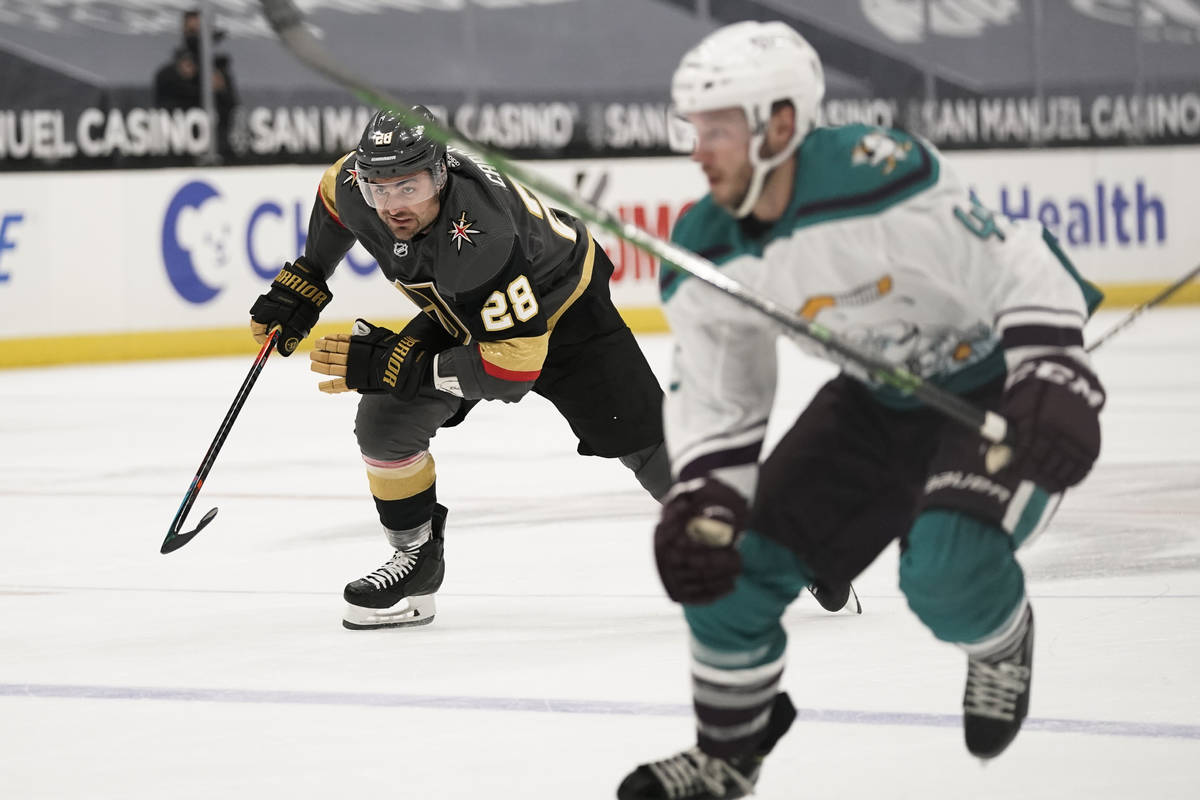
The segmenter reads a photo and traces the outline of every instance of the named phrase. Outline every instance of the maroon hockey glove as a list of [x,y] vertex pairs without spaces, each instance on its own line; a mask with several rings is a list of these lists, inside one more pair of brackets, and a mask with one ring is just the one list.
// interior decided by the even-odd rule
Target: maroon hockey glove
[[1098,415],[1105,403],[1105,393],[1096,376],[1088,369],[1072,359],[1059,356],[1021,362],[1010,374],[999,411],[1009,421],[1014,455],[1010,468],[1016,475],[1032,481],[1045,490],[1054,493],[1078,484],[1085,478],[1099,454],[1101,437]]
[[735,547],[737,535],[744,527],[748,512],[746,500],[728,485],[714,479],[705,478],[676,485],[664,500],[661,519],[655,530],[655,553],[660,576],[669,597],[677,602],[695,605],[709,604],[732,591],[742,568],[741,558]]
[[321,310],[330,302],[332,295],[319,271],[298,258],[295,263],[285,264],[265,294],[259,296],[250,309],[252,334],[259,344],[265,341],[268,330],[276,325],[282,326],[281,334],[277,340],[276,348],[281,355],[289,356],[309,333],[318,320]]

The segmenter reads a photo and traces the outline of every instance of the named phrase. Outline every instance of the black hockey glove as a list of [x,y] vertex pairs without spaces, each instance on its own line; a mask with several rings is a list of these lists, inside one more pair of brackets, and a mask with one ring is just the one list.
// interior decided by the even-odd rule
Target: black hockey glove
[[357,320],[350,334],[336,334],[318,339],[310,356],[312,371],[334,376],[333,380],[323,382],[318,386],[323,392],[336,393],[354,390],[364,393],[388,392],[403,400],[412,400],[422,385],[433,386],[430,373],[435,352],[426,340],[417,336],[418,329],[426,327],[422,313],[399,333],[369,323],[361,319]]
[[1013,459],[1009,467],[1018,476],[1032,481],[1045,490],[1055,493],[1077,484],[1085,478],[1099,454],[1101,437],[1098,415],[1105,404],[1105,393],[1098,379],[1089,369],[1068,357],[1047,357],[1021,363],[1010,373],[999,411],[1010,422]]
[[318,320],[321,311],[333,297],[320,272],[299,258],[293,263],[286,263],[265,294],[259,296],[250,309],[252,335],[260,344],[266,339],[268,331],[277,324],[283,328],[275,346],[281,356],[289,356],[309,333]]
[[737,535],[744,527],[748,513],[747,503],[734,489],[715,479],[705,478],[676,485],[665,497],[660,521],[655,530],[655,554],[660,576],[669,597],[677,602],[695,605],[709,604],[732,591],[737,577],[743,568],[741,558],[735,547]]

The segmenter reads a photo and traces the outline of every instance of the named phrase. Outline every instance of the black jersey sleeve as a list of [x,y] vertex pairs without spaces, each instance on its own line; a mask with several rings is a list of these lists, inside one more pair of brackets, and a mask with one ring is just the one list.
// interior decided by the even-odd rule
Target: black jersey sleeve
[[338,182],[347,180],[349,173],[344,164],[354,154],[347,154],[328,168],[322,176],[310,216],[304,255],[306,262],[319,268],[327,279],[356,242],[355,234],[342,221],[338,211]]

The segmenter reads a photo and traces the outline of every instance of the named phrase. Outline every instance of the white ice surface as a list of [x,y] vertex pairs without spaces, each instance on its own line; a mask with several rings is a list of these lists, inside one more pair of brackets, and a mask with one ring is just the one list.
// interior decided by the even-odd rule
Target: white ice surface
[[[379,565],[390,552],[380,535],[351,432],[355,400],[319,394],[305,358],[270,359],[188,519],[193,524],[214,504],[221,513],[191,544],[166,557],[157,548],[251,359],[247,358],[0,371],[0,798],[414,798],[610,798],[623,775],[639,762],[671,754],[692,742],[684,624],[658,587],[649,541],[656,508],[617,463],[578,457],[568,428],[545,401],[532,396],[517,405],[485,404],[435,440],[440,497],[450,508],[446,578],[435,623],[418,629],[350,633],[340,626],[342,584]],[[1039,621],[1031,718],[1010,751],[983,767],[962,746],[959,716],[965,657],[931,637],[909,612],[897,587],[895,550],[888,550],[857,582],[864,615],[827,615],[807,596],[789,609],[790,663],[784,681],[802,716],[767,762],[758,792],[762,798],[1198,798],[1200,782],[1200,309],[1155,309],[1103,347],[1095,359],[1109,390],[1103,457],[1092,477],[1066,500],[1049,532],[1022,556]],[[779,402],[794,413],[830,370],[788,352]],[[666,369],[668,337],[642,339],[656,370]],[[1112,311],[1092,321],[1093,338],[1124,313]]]

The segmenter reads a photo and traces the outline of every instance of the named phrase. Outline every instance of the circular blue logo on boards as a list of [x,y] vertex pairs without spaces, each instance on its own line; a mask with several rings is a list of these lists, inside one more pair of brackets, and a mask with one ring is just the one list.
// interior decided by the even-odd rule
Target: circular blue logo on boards
[[168,277],[176,292],[189,303],[202,304],[211,300],[221,291],[229,262],[229,246],[231,227],[219,201],[220,193],[208,183],[199,180],[186,183],[172,197],[165,212],[162,225],[162,257]]

